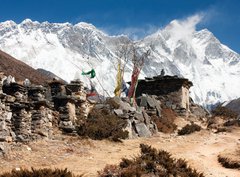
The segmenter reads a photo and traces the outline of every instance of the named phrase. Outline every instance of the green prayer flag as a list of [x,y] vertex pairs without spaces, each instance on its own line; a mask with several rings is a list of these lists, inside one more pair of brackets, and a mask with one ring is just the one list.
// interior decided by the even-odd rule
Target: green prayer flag
[[94,78],[96,75],[95,70],[93,69],[87,72],[82,71],[82,75],[90,75],[90,78]]

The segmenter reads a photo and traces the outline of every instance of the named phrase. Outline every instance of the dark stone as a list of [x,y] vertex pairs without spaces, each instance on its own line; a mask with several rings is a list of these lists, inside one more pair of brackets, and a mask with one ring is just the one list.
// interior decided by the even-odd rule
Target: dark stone
[[147,97],[145,96],[141,96],[140,99],[140,106],[143,107],[147,107],[148,106],[147,101]]

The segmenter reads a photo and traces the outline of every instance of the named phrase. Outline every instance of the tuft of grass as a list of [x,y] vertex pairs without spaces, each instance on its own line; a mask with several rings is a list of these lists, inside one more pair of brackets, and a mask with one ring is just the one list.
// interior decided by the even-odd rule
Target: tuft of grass
[[19,170],[21,171],[13,170],[10,172],[0,174],[0,177],[81,177],[84,175],[75,175],[71,172],[66,169],[53,169],[55,170],[48,168],[40,169],[36,169],[32,168],[31,170],[23,169]]
[[229,158],[223,157],[220,155],[218,155],[218,161],[223,167],[228,168],[236,169],[240,169],[240,161],[233,161]]
[[77,127],[77,133],[81,136],[89,137],[90,138],[96,140],[108,139],[112,141],[119,142],[121,142],[121,139],[125,139],[128,138],[128,132],[123,130],[126,127],[127,123],[126,121],[119,118],[108,110],[104,109],[93,109],[86,120],[82,120],[84,121]]
[[107,165],[102,171],[98,172],[99,176],[100,177],[129,177],[152,176],[157,176],[161,177],[172,176],[180,176],[185,177],[189,176],[194,177],[204,177],[203,173],[199,173],[194,169],[188,166],[186,161],[182,159],[178,159],[172,158],[170,153],[166,151],[162,150],[159,151],[155,149],[150,146],[144,144],[140,144],[141,153],[140,156],[136,157],[132,159],[127,159],[123,158],[119,165]]
[[192,124],[188,124],[182,128],[182,129],[178,131],[178,135],[183,135],[190,134],[196,131],[200,131],[201,129],[202,128],[198,125],[193,123]]

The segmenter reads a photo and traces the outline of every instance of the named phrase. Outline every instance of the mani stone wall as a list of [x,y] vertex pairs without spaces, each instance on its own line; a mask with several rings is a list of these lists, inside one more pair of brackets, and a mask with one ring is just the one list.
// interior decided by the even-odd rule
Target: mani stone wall
[[145,80],[140,80],[138,81],[138,85],[136,91],[136,97],[142,96],[144,94],[150,95],[154,95],[158,96],[158,97],[161,102],[163,107],[167,107],[177,111],[183,110],[185,111],[189,111],[190,100],[189,99],[189,89],[192,85],[193,84],[189,80],[184,78],[180,78],[176,76],[155,76],[157,77],[149,78],[145,78]]
[[18,83],[6,82],[3,84],[2,77],[0,76],[1,80],[0,81],[0,141],[29,141],[38,138],[47,137],[51,137],[52,131],[52,115],[51,106],[49,102],[45,98],[46,88],[39,86],[24,86]]
[[54,107],[59,113],[60,120],[59,124],[59,128],[60,128],[65,132],[69,133],[74,132],[76,127],[75,126],[78,120],[79,121],[87,117],[86,107],[87,107],[86,97],[86,93],[83,88],[83,83],[78,80],[74,80],[76,81],[71,81],[71,83],[66,85],[59,81],[54,81],[50,83],[49,83],[51,90],[52,98],[53,104],[54,102]]

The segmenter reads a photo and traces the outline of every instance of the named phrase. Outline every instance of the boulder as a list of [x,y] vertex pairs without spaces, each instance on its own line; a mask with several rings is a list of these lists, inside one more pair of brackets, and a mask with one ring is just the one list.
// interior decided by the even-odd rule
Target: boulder
[[137,133],[139,136],[140,137],[150,137],[152,134],[144,123],[137,123],[139,124],[135,124],[135,126]]
[[132,123],[130,120],[127,120],[127,125],[124,130],[128,131],[128,138],[131,139],[139,137],[138,136],[134,130],[135,126],[134,129]]

